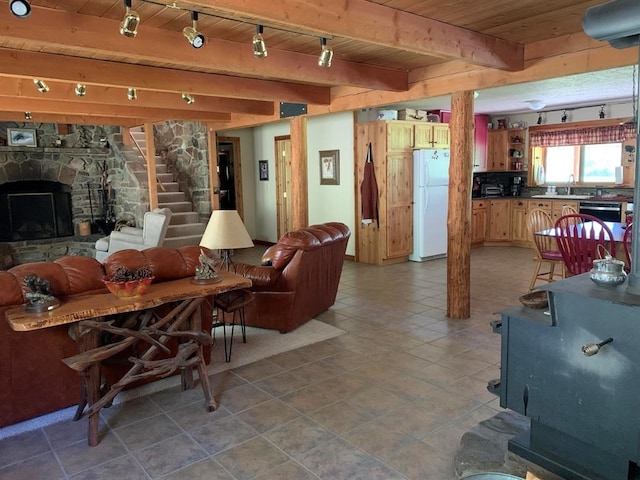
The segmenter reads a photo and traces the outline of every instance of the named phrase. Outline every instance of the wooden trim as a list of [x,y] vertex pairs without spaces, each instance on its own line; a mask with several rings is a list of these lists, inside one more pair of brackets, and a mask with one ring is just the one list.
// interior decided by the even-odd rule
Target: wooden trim
[[[588,121],[557,124],[548,125],[532,126],[529,127],[529,133],[536,132],[550,132],[570,130],[589,128],[593,128],[613,126],[617,126],[625,122],[629,118],[616,118],[614,119],[608,119]],[[571,108],[567,108],[567,110],[571,110]]]

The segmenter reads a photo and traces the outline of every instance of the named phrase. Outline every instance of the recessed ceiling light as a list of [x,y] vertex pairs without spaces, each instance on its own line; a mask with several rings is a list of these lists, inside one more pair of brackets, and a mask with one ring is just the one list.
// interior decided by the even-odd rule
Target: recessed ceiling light
[[25,18],[29,16],[31,12],[31,7],[28,1],[24,0],[13,0],[10,4],[10,9],[13,15],[20,18]]

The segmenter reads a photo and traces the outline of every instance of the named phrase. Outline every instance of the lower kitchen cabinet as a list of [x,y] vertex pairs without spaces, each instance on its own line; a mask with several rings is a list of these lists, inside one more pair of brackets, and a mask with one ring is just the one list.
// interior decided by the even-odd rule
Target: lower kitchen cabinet
[[485,200],[474,200],[472,203],[472,220],[471,231],[472,229],[471,242],[472,245],[482,244],[486,240],[488,221],[488,209],[489,201]]
[[497,199],[490,201],[489,218],[489,224],[487,238],[488,241],[509,241],[511,237],[510,227],[511,217],[511,201],[508,199]]
[[528,229],[528,216],[527,201],[523,200],[515,200],[511,200],[511,215],[510,220],[511,241],[524,246],[528,243],[533,241]]

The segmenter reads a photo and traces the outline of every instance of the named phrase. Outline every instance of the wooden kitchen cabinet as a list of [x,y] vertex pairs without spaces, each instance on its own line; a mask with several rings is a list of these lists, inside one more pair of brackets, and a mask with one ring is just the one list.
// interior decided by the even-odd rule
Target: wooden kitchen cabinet
[[551,214],[554,224],[561,215],[562,217],[562,209],[565,205],[571,207],[577,211],[579,211],[579,202],[575,201],[559,200],[552,200],[551,203]]
[[[355,230],[356,244],[356,260],[360,262],[381,265],[407,261],[413,247],[413,128],[415,122],[395,121],[377,121],[356,124],[356,225],[360,226]],[[363,180],[368,142],[372,144],[373,162],[378,191],[378,205],[379,223],[362,224],[362,200],[360,187]]]
[[414,123],[414,148],[450,148],[450,136],[449,125],[444,123]]
[[528,133],[527,129],[497,129],[488,131],[487,161],[488,171],[521,171],[525,169],[527,158],[527,144]]
[[510,199],[503,199],[499,200],[491,200],[489,210],[489,223],[487,237],[487,241],[506,241],[510,240],[511,203]]
[[487,234],[489,203],[487,200],[472,200],[472,207],[471,244],[473,245],[482,244],[486,239]]
[[528,224],[528,214],[527,201],[525,200],[515,199],[511,201],[510,230],[511,228],[511,241],[520,246],[527,246],[533,241],[532,237],[529,233]]

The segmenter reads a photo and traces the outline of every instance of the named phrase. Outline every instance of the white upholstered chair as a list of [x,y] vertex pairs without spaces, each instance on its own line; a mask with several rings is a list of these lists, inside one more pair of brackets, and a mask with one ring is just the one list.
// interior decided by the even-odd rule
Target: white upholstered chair
[[95,245],[96,253],[95,257],[98,261],[102,262],[111,254],[120,250],[129,249],[143,250],[149,248],[162,245],[165,237],[172,213],[170,209],[166,208],[159,208],[144,214],[143,228],[124,227],[120,230],[112,232],[108,237],[104,237],[98,240]]

